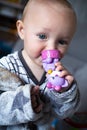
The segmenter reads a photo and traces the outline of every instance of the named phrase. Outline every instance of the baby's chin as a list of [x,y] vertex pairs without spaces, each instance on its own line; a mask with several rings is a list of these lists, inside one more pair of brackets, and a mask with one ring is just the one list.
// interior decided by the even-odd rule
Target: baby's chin
[[42,66],[42,58],[41,55],[38,59],[39,64]]
[[39,65],[42,69],[43,66],[42,61],[43,60],[39,61]]
[[42,60],[40,57],[36,62],[38,66],[42,68],[43,67]]

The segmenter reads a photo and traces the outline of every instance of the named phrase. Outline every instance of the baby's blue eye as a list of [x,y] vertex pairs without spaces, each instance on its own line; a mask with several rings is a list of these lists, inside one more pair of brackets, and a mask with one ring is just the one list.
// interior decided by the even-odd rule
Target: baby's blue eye
[[47,39],[47,36],[44,34],[40,34],[38,35],[40,39]]

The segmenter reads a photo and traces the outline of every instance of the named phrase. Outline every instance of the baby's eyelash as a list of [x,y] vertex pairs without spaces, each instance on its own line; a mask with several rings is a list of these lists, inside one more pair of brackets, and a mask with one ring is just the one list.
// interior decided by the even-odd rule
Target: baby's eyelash
[[58,43],[62,45],[67,45],[69,43],[67,41],[63,40],[59,40]]

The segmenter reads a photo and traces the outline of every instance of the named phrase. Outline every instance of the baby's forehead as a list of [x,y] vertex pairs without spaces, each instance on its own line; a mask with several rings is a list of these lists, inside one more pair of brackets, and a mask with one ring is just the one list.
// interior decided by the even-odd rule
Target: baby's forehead
[[36,9],[42,9],[40,8],[46,9],[44,7],[50,8],[56,10],[57,11],[58,10],[59,12],[59,8],[61,10],[66,10],[64,9],[69,10],[72,12],[74,12],[74,10],[72,8],[71,4],[69,3],[65,0],[29,0],[29,1],[26,6],[23,13],[23,16],[25,16],[27,12],[31,12],[31,13]]

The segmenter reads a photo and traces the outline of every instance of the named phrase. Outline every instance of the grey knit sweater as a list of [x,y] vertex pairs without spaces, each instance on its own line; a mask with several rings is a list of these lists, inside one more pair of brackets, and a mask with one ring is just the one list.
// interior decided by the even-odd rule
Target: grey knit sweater
[[[0,69],[0,130],[30,130],[30,124],[32,124],[32,123],[36,125],[38,130],[50,130],[50,127],[51,119],[55,118],[63,119],[70,116],[76,111],[78,107],[79,97],[78,89],[75,82],[74,82],[68,91],[62,93],[58,93],[53,91],[48,90],[45,86],[46,86],[46,79],[44,74],[40,82],[37,81],[32,72],[27,65],[22,55],[21,50],[20,52],[16,52],[0,59]],[[31,91],[32,85],[38,85],[40,86],[41,96],[41,102],[42,100],[45,104],[45,106],[40,113],[35,113],[32,108],[31,101]],[[1,69],[3,68],[7,70],[5,70]],[[15,74],[18,76],[17,78],[15,75]]]

